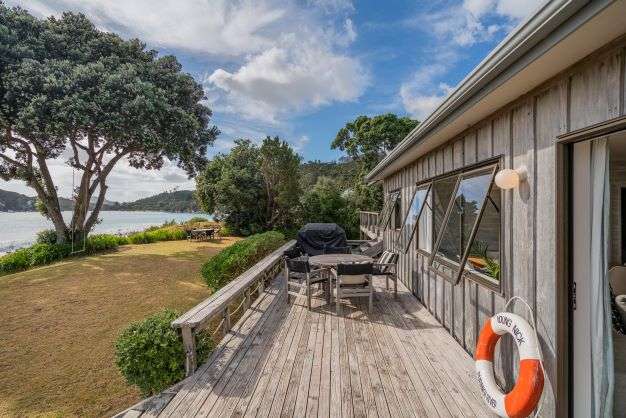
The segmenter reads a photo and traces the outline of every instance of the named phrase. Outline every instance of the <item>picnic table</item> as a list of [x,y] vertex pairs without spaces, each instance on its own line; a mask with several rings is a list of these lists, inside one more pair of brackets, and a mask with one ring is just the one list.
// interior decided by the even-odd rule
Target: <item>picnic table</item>
[[191,240],[195,239],[196,240],[208,240],[214,238],[217,231],[213,228],[198,228],[190,231],[189,236],[188,238]]

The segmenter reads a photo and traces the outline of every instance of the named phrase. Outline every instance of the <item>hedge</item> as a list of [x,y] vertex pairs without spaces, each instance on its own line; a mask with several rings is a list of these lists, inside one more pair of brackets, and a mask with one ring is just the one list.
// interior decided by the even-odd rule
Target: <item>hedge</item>
[[129,242],[133,244],[143,244],[161,241],[181,240],[187,238],[187,232],[183,228],[176,226],[168,226],[160,228],[149,230],[132,234],[128,236]]
[[[185,353],[181,337],[171,326],[171,322],[179,316],[178,312],[166,309],[141,321],[130,324],[119,336],[116,343],[116,364],[128,383],[138,386],[144,396],[152,395],[161,391],[184,378],[185,374]],[[201,363],[207,358],[214,345],[210,335],[202,334],[196,337],[198,359]]]
[[274,231],[253,235],[235,243],[224,249],[204,264],[202,268],[202,275],[208,287],[215,291],[222,287],[229,282],[247,270],[270,253],[278,248],[285,242],[285,238],[282,233]]
[[[102,251],[114,249],[119,246],[131,244],[143,244],[163,241],[182,240],[187,238],[188,230],[198,227],[203,227],[207,224],[215,226],[214,222],[207,222],[202,218],[196,218],[194,222],[190,221],[180,225],[173,224],[171,220],[159,227],[151,227],[143,231],[124,236],[108,234],[96,234],[88,236],[85,246],[84,254],[94,254]],[[45,230],[37,233],[37,243],[30,247],[19,249],[0,257],[0,275],[9,274],[36,266],[48,264],[70,256],[72,252],[71,244],[56,244],[56,234],[54,230]]]

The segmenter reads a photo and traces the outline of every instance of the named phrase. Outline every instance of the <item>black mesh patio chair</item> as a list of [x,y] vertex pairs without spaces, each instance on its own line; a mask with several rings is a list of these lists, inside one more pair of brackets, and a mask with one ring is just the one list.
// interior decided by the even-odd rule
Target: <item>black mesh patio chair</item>
[[303,254],[300,248],[296,247],[293,248],[289,250],[286,250],[283,254],[286,258],[291,259],[297,258],[303,255]]
[[[328,274],[328,270],[324,268],[312,269],[307,259],[292,259],[286,258],[285,263],[285,268],[287,280],[287,297],[291,296],[300,296],[302,288],[306,288],[307,302],[307,307],[311,310],[312,286],[315,284],[321,284],[328,302],[330,301],[330,274]],[[294,287],[298,291],[293,291]]]
[[368,309],[370,313],[373,308],[373,284],[372,275],[374,271],[372,263],[357,264],[353,263],[351,264],[338,264],[336,271],[336,311],[339,316],[341,313],[341,299],[355,297],[369,297]]
[[397,296],[397,268],[398,254],[390,251],[384,251],[378,260],[374,265],[374,276],[384,276],[386,283],[386,290],[389,290],[389,280],[392,280],[394,283],[394,296]]
[[324,248],[324,254],[351,254],[351,248],[348,246],[344,247],[328,247]]

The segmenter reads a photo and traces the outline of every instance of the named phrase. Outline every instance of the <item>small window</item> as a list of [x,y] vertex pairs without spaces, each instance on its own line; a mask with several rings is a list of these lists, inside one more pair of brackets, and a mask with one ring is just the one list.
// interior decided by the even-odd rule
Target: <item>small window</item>
[[[493,205],[490,201],[492,197],[491,191],[493,180],[497,166],[493,165],[458,175],[452,198],[449,203],[443,221],[438,223],[436,219],[434,224],[438,229],[438,235],[435,250],[431,256],[430,265],[439,271],[442,266],[452,270],[452,275],[442,274],[454,283],[458,282],[463,271],[477,272],[483,277],[490,270],[489,263],[493,260],[492,255],[499,255],[500,228],[499,215],[499,198]],[[491,277],[494,281],[499,280],[499,257],[497,263],[497,279]],[[466,267],[466,262],[470,254],[474,255]],[[494,237],[491,231],[498,231]],[[491,208],[486,210],[488,201]],[[434,213],[436,218],[441,213]],[[498,248],[493,248],[496,241]],[[490,224],[497,221],[497,225]],[[486,211],[487,217],[483,218]],[[482,233],[477,233],[480,228]]]
[[411,201],[406,215],[396,242],[396,248],[400,251],[407,252],[414,235],[418,222],[423,212],[426,201],[430,193],[430,184],[427,184],[416,189]]
[[402,224],[401,199],[397,198],[395,203],[393,213],[394,211],[393,222],[393,228],[397,230],[401,228]]
[[480,219],[476,234],[470,248],[465,270],[479,276],[488,282],[498,286],[501,274],[500,270],[501,250],[501,191],[496,187],[492,186],[486,202],[482,216]]
[[379,233],[383,232],[389,225],[392,216],[397,202],[400,194],[398,190],[390,193],[388,198],[383,202],[383,207],[380,213],[378,225],[378,229]]
[[433,240],[433,198],[432,185],[431,190],[427,195],[422,213],[419,219],[417,227],[417,248],[427,254],[430,254],[432,250]]
[[435,239],[436,240],[442,228],[446,213],[451,199],[456,187],[459,176],[455,174],[454,176],[446,177],[440,179],[433,182],[432,191],[432,223],[432,232],[431,236],[432,240],[431,250],[436,244]]

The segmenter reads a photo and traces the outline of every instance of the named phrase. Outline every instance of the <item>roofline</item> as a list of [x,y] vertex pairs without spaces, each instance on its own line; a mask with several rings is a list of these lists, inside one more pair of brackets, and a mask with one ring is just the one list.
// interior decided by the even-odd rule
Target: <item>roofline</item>
[[[448,121],[472,100],[477,101],[491,92],[570,34],[614,1],[612,0],[591,1],[587,0],[552,0],[542,5],[499,44],[495,49],[468,74],[435,110],[380,161],[375,168],[366,175],[365,181],[369,183],[381,180],[380,174],[408,149],[423,140],[431,133]],[[576,19],[571,19],[568,25],[562,25],[575,15]]]

